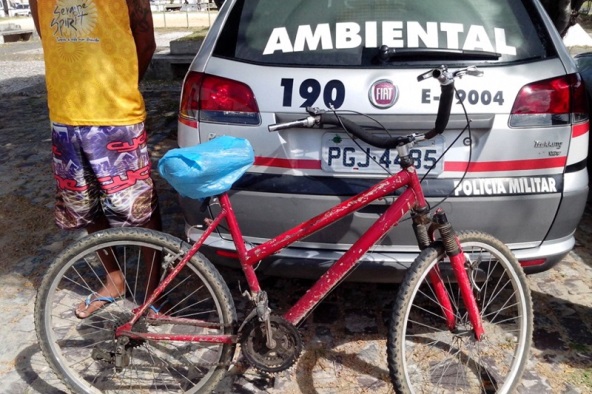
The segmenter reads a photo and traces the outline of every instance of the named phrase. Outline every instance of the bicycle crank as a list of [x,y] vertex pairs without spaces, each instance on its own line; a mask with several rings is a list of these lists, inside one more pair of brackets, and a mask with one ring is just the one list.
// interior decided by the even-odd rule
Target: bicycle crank
[[[302,350],[302,342],[299,331],[290,323],[282,317],[275,315],[270,315],[267,321],[261,321],[255,316],[250,319],[244,326],[241,332],[240,341],[242,351],[249,364],[258,370],[265,373],[276,373],[290,368],[298,359]],[[268,338],[272,339],[270,342]]]

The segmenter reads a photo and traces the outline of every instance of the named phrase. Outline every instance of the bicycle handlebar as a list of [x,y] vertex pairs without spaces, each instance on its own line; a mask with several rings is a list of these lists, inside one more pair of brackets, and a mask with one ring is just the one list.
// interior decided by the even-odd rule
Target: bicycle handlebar
[[454,95],[454,79],[465,75],[480,76],[484,73],[473,66],[453,72],[449,72],[445,65],[422,74],[417,77],[418,81],[422,81],[429,78],[435,78],[440,82],[441,88],[441,92],[437,114],[434,128],[426,133],[403,136],[389,137],[381,136],[370,133],[354,122],[333,112],[329,112],[316,108],[308,108],[306,109],[310,116],[299,120],[283,123],[268,126],[269,131],[275,131],[297,127],[312,127],[317,124],[321,126],[327,124],[338,126],[367,143],[378,148],[389,149],[418,140],[429,139],[443,133],[449,121]]
[[416,135],[390,137],[373,134],[365,130],[360,126],[354,122],[344,117],[341,117],[332,112],[327,112],[320,115],[319,125],[328,124],[342,127],[349,133],[372,146],[385,149],[391,149],[403,144],[405,144],[416,140]]
[[344,128],[349,133],[355,136],[365,142],[373,146],[386,149],[391,149],[401,144],[410,142],[410,136],[406,136],[388,137],[376,135],[368,132],[354,122],[344,117],[342,117],[332,112],[325,112],[318,109],[308,107],[307,111],[312,115],[299,120],[272,125],[268,127],[269,131],[275,131],[297,127],[311,127],[316,124],[320,125],[329,124]]

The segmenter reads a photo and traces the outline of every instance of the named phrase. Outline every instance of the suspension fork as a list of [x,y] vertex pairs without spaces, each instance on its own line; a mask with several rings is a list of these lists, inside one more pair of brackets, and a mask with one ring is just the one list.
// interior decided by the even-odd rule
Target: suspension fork
[[[466,259],[457,236],[442,209],[438,209],[433,217],[433,223],[436,229],[440,232],[446,253],[448,256],[460,290],[461,296],[467,310],[468,315],[474,331],[475,339],[480,340],[484,332],[481,317],[468,275],[465,269]],[[449,294],[442,279],[439,266],[437,264],[428,274],[428,276],[444,315],[448,329],[454,332],[457,324]],[[413,225],[420,249],[422,250],[429,246],[433,240],[433,229],[427,229],[427,213],[423,212],[419,212],[413,219],[414,225]]]
[[[428,277],[433,288],[437,299],[444,315],[448,329],[452,332],[456,327],[456,320],[450,298],[441,277],[439,265],[435,265],[432,270],[428,273]],[[413,228],[417,241],[419,247],[422,251],[431,245],[433,241],[433,232],[428,230],[433,223],[429,215],[429,209],[427,206],[423,208],[412,211]]]
[[[413,228],[418,245],[421,251],[432,245],[434,239],[433,228],[434,222],[429,215],[429,206],[425,200],[419,180],[414,171],[414,181],[412,186],[417,195],[420,197],[416,206],[412,211]],[[441,276],[439,266],[435,265],[427,275],[432,285],[436,297],[442,310],[448,329],[453,332],[456,328],[456,319],[450,298]],[[444,221],[447,222],[446,218],[442,210],[438,209],[434,217],[438,217],[440,222]],[[448,226],[452,232],[452,229],[448,222]],[[453,232],[452,237],[456,238]]]
[[[479,310],[468,275],[465,269],[466,259],[457,236],[442,209],[438,209],[434,215],[434,220],[438,228],[442,238],[446,252],[448,256],[460,290],[461,296],[467,310],[470,322],[471,322],[476,340],[481,340],[484,331]],[[438,281],[442,281],[441,276],[438,276]]]

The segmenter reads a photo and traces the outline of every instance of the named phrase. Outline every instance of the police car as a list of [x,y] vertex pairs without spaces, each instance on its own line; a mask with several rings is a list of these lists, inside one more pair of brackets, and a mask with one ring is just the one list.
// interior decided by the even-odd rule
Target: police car
[[[270,133],[268,125],[303,118],[307,106],[351,112],[350,118],[379,134],[384,132],[379,123],[395,135],[432,129],[439,102],[440,87],[436,81],[417,82],[417,75],[443,64],[452,70],[473,65],[485,73],[481,78],[467,77],[456,82],[457,96],[447,130],[439,137],[416,147],[412,153],[431,207],[442,206],[457,229],[478,229],[491,233],[509,245],[527,272],[545,271],[561,260],[574,247],[574,233],[587,200],[588,182],[586,163],[589,132],[585,87],[558,34],[538,0],[372,0],[227,0],[185,77],[180,106],[178,136],[180,146],[198,144],[224,134],[247,138],[255,149],[255,164],[232,189],[231,198],[247,243],[258,244],[360,192],[388,172],[398,171],[396,153],[356,144],[340,129],[291,129]],[[382,200],[260,263],[259,270],[269,275],[315,278],[340,256],[386,208],[391,201]],[[400,224],[367,254],[350,279],[362,281],[397,281],[419,252],[409,222]],[[229,236],[221,230],[208,240],[206,255],[217,264],[237,264]],[[203,229],[204,219],[213,212],[199,210],[201,201],[182,199],[188,237],[196,239]]]

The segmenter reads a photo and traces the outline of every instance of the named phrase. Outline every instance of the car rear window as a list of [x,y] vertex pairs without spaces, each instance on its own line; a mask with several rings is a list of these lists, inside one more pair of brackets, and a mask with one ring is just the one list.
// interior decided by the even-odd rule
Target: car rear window
[[[392,65],[411,62],[456,61],[462,60],[473,61],[518,62],[546,57],[547,51],[539,34],[541,22],[526,7],[523,1],[511,0],[378,0],[371,1],[349,0],[238,0],[231,12],[216,46],[214,54],[252,63],[303,66],[331,66],[360,67]],[[392,53],[386,62],[379,56],[380,48],[386,44]],[[484,53],[498,54],[491,57],[478,57]]]

